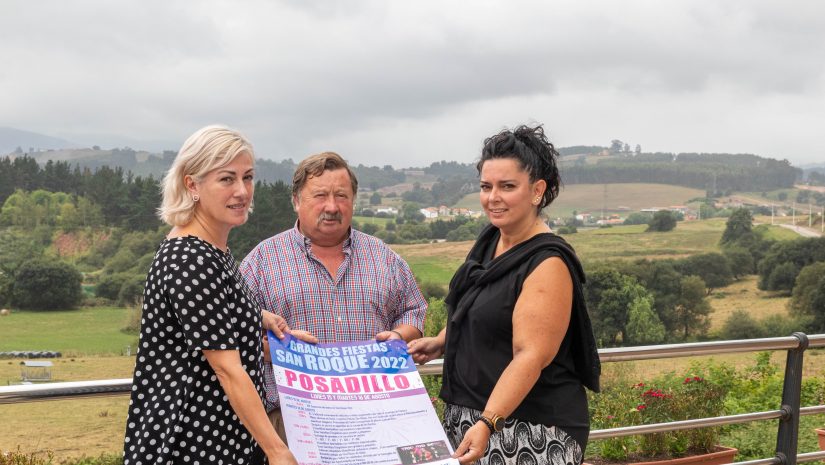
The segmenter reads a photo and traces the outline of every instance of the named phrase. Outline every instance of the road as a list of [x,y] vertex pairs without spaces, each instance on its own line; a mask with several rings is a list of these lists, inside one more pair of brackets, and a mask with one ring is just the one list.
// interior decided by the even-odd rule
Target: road
[[800,226],[796,226],[788,224],[781,224],[777,225],[794,231],[800,235],[807,238],[817,238],[822,236],[822,233],[817,231],[805,228]]

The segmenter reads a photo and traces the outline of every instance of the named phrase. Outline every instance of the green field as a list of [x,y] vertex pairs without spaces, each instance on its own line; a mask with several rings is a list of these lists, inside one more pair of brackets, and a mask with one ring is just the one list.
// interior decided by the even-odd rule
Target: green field
[[[675,230],[665,233],[645,232],[646,225],[634,225],[584,230],[563,236],[575,249],[585,265],[594,262],[617,259],[630,260],[644,258],[653,259],[678,258],[701,253],[720,252],[719,241],[725,228],[726,218],[714,218],[709,220],[678,222]],[[428,244],[392,245],[393,249],[401,255],[410,265],[413,272],[420,281],[431,281],[447,285],[454,272],[463,261],[472,246],[472,241]],[[766,231],[766,237],[776,240],[792,240],[800,237],[794,232],[778,226],[763,225],[758,227]]]
[[120,331],[129,322],[130,310],[124,308],[97,307],[63,311],[13,311],[10,315],[0,318],[0,352],[9,351],[33,351],[37,350],[60,351],[65,356],[115,354],[121,354],[126,346],[135,348],[137,336],[124,333]]
[[[705,196],[705,192],[701,190],[671,185],[634,183],[623,183],[619,184],[571,184],[563,187],[559,196],[545,212],[550,217],[570,217],[574,210],[578,212],[601,213],[602,207],[606,213],[617,213],[623,216],[631,212],[650,207],[664,207],[687,204],[689,200]],[[472,193],[462,198],[455,206],[475,210],[480,210],[479,198],[478,193]]]
[[374,217],[354,216],[352,219],[360,224],[375,224],[380,226],[383,228],[387,223],[395,221],[395,218],[382,218]]
[[[130,319],[130,310],[122,308],[85,308],[76,311],[42,312],[17,311],[0,319],[0,351],[21,350],[55,350],[63,352],[64,357],[53,360],[53,380],[60,381],[123,378],[131,376],[135,357],[120,355],[126,345],[135,346],[136,336],[120,332]],[[53,450],[57,459],[104,453],[117,453],[122,447],[128,396],[118,397],[0,405],[0,418],[15,418],[21,421],[0,421],[0,451],[20,447],[29,452]],[[620,226],[602,229],[585,230],[564,237],[575,247],[585,263],[608,259],[673,258],[718,250],[718,243],[725,226],[725,218],[679,223],[674,231],[664,233],[645,233],[645,226]],[[447,283],[455,270],[463,261],[472,241],[454,243],[392,245],[394,249],[407,260],[416,276],[423,282]],[[756,277],[751,276],[715,292],[719,296],[709,300],[713,308],[712,330],[718,330],[721,324],[735,309],[746,308],[757,318],[786,312],[787,298],[756,290]],[[686,367],[691,359],[684,358],[606,364],[605,377],[609,379],[612,373],[631,370],[641,378]],[[0,385],[12,384],[20,382],[20,359],[0,359]],[[824,351],[812,351],[805,359],[805,375],[822,376]],[[719,355],[714,357],[718,361],[741,367],[752,363],[753,353]],[[765,225],[769,234],[781,239],[798,237],[792,232],[779,227]],[[773,359],[780,364],[786,354],[777,351]]]

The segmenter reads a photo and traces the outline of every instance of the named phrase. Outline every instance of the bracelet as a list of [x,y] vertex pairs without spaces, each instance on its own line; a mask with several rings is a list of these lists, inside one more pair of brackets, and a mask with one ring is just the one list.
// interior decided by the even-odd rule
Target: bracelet
[[483,422],[489,429],[491,433],[491,434],[495,432],[495,428],[492,422],[487,418],[483,416],[479,417],[479,421]]
[[388,330],[391,332],[396,334],[401,340],[405,340],[403,336],[399,331],[395,330]]

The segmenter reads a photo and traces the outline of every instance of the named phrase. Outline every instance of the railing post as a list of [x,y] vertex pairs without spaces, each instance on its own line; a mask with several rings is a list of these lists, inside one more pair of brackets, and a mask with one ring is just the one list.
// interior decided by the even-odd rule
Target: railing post
[[809,342],[807,335],[801,332],[796,332],[791,335],[799,340],[798,348],[788,350],[783,386],[781,410],[783,414],[779,422],[776,451],[776,457],[785,465],[796,465],[800,411],[800,402],[804,351],[808,348]]

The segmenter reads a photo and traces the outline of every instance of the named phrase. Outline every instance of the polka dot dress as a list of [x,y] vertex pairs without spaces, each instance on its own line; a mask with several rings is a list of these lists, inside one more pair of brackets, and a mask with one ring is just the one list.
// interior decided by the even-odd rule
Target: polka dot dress
[[193,236],[167,239],[161,244],[149,272],[145,288],[141,330],[127,423],[124,450],[124,464],[247,464],[260,454],[255,442],[233,411],[216,376],[203,355],[203,350],[238,350],[244,368],[258,389],[259,395],[263,400],[261,329],[260,314],[242,289],[232,256]]

